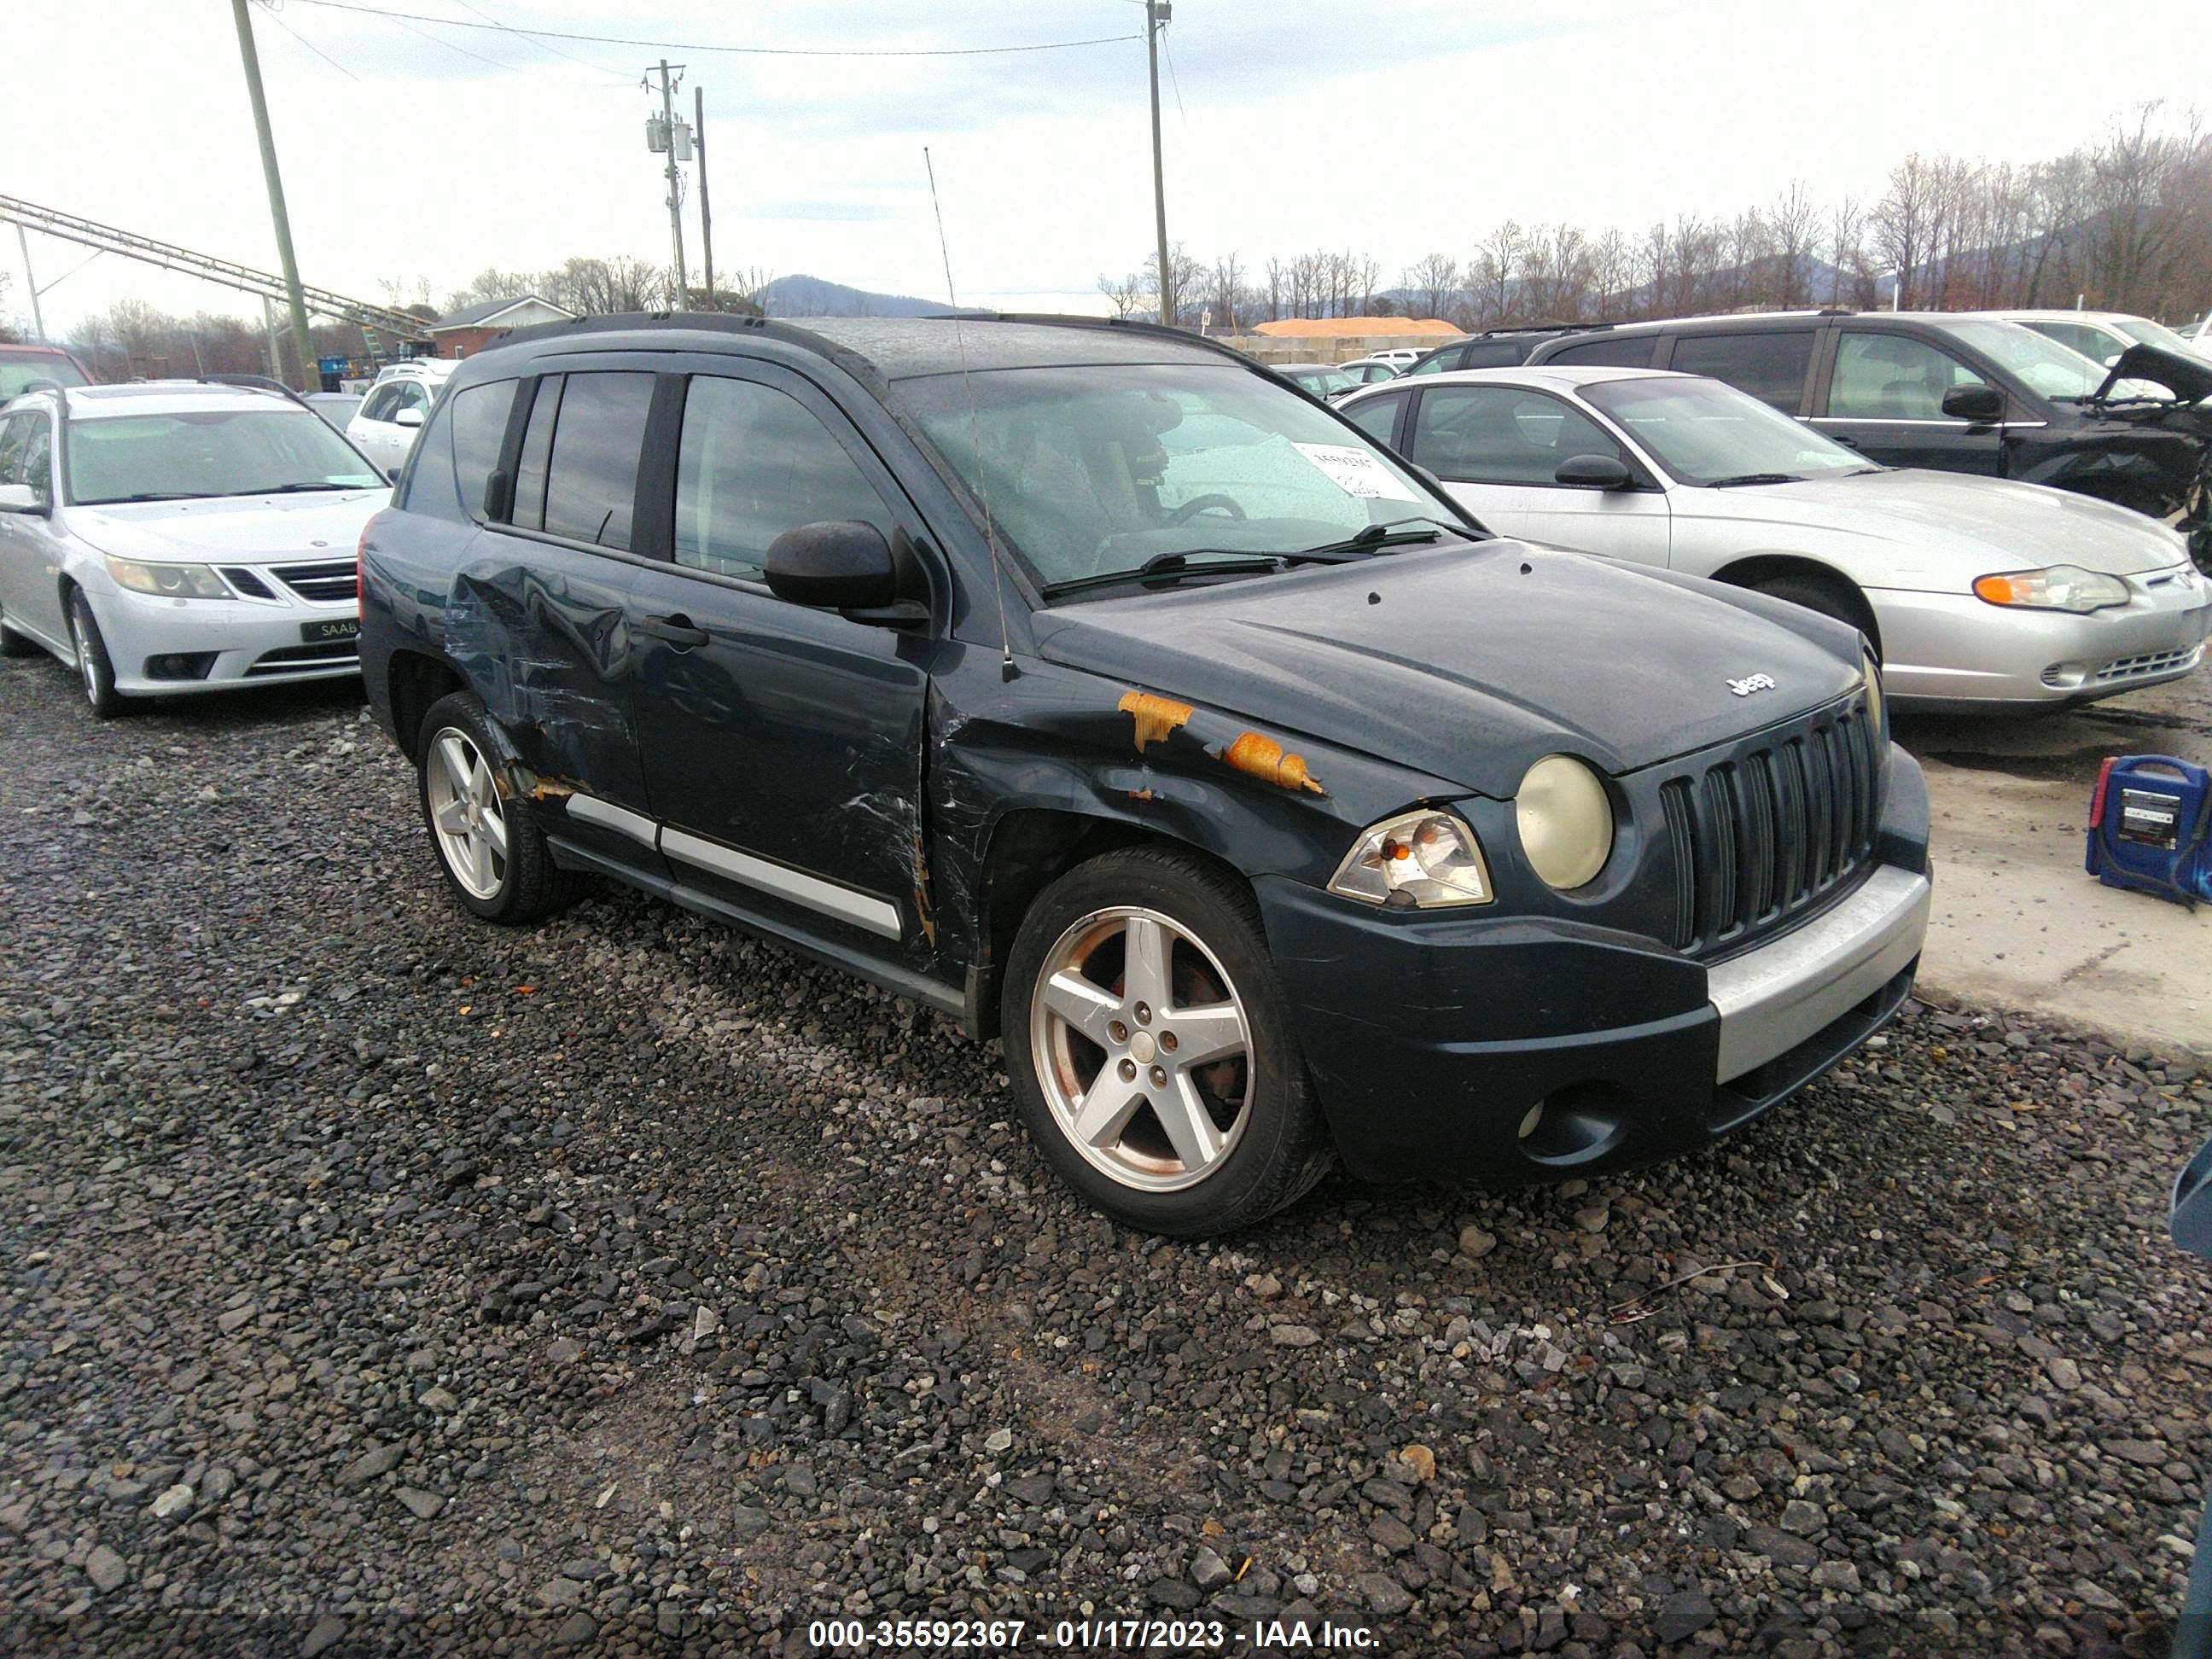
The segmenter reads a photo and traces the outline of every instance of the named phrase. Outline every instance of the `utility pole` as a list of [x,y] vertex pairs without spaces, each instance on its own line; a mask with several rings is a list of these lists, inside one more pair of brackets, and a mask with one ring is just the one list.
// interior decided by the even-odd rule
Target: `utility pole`
[[1171,15],[1171,0],[1146,0],[1152,150],[1155,195],[1159,321],[1164,325],[1173,327],[1176,318],[1176,300],[1165,215],[1159,88],[1158,34]]
[[695,141],[702,229],[703,280],[708,310],[718,311],[713,262],[705,135],[703,88],[695,85]]
[[674,261],[675,283],[670,308],[674,311],[685,310],[687,282],[680,204],[680,176],[678,173],[676,136],[677,125],[673,116],[672,67],[665,58],[659,65],[662,107],[661,125],[666,155],[667,206],[670,213]]
[[[287,291],[298,372],[303,389],[313,388],[314,352],[293,246],[284,198],[246,0],[231,0],[259,147],[282,269]],[[282,379],[281,370],[272,364],[272,373]]]
[[35,338],[42,343],[46,342],[40,300],[40,292],[32,267],[25,228],[19,221],[16,227],[26,282],[26,289],[31,307]]

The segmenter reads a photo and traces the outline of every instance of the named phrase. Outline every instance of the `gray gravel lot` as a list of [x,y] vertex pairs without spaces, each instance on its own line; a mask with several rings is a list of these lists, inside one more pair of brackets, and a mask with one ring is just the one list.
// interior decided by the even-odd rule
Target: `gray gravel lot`
[[416,822],[410,777],[344,690],[266,696],[95,725],[53,662],[0,662],[0,1647],[50,1652],[805,1652],[812,1618],[1220,1614],[1241,1638],[1257,1618],[1329,1615],[1377,1629],[1388,1654],[2163,1653],[2203,1486],[2212,1382],[2207,1270],[2164,1241],[2165,1188],[2212,1115],[2212,1080],[2034,1025],[1919,1010],[1831,1080],[1714,1151],[1645,1174],[1521,1194],[1329,1183],[1285,1218],[1220,1247],[1166,1245],[1105,1224],[1070,1201],[1017,1132],[994,1059],[915,1008],[637,897],[605,893],[534,933],[482,927],[445,900]]

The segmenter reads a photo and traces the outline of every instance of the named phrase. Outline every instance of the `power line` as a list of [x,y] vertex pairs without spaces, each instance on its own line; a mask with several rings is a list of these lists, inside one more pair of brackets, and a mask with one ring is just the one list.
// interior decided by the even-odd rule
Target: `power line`
[[[417,27],[398,14],[383,13],[379,15],[415,34],[465,57],[495,68],[505,70],[514,68],[512,64],[484,56]],[[476,27],[457,20],[441,20],[431,19],[427,21],[440,22],[447,27]]]
[[649,49],[760,56],[837,58],[951,58],[1015,54],[1083,48],[1143,40],[1139,33],[1010,46],[953,48],[877,49],[782,48],[667,41],[548,30],[428,16],[338,0],[293,0],[298,3],[399,21],[403,20],[486,31],[500,30],[529,37]]
[[264,7],[269,17],[299,43],[347,77],[359,82],[361,78],[286,22],[277,14],[273,7]]
[[629,83],[629,77],[596,64],[533,39],[526,33],[509,26],[467,0],[455,0],[459,3],[502,32],[516,35],[542,52],[563,58],[622,82],[626,87]]

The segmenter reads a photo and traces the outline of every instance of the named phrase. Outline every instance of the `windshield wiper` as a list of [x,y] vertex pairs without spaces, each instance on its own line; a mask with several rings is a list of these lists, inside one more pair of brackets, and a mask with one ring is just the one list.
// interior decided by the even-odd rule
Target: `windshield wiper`
[[224,492],[228,496],[241,496],[369,489],[374,485],[345,483],[329,482],[294,482],[253,489]]
[[[1335,559],[1376,552],[1392,547],[1437,541],[1442,528],[1449,528],[1459,533],[1465,533],[1461,526],[1449,525],[1445,521],[1424,518],[1403,520],[1371,526],[1341,541],[1320,544],[1289,556],[1312,559]],[[1395,526],[1419,523],[1438,527],[1416,530],[1400,530]]]
[[[1218,574],[1273,573],[1284,568],[1284,560],[1301,556],[1277,554],[1226,554],[1220,550],[1203,549],[1155,554],[1137,568],[1103,572],[1044,585],[1041,591],[1046,598],[1095,588],[1132,582],[1152,586],[1169,586],[1188,576]],[[1193,557],[1206,559],[1206,562],[1192,564]]]
[[1788,483],[1806,481],[1802,476],[1778,472],[1756,472],[1709,481],[1708,488],[1729,488],[1742,486]]
[[205,498],[197,492],[169,491],[144,491],[112,497],[82,501],[75,504],[82,506],[94,506],[166,501],[202,499]]

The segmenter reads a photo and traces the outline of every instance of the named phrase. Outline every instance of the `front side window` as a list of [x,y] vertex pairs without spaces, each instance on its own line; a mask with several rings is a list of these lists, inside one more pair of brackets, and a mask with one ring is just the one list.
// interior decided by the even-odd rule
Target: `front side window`
[[397,413],[401,386],[399,382],[389,382],[373,388],[360,410],[360,418],[368,421],[390,422]]
[[2123,349],[2122,345],[2095,330],[2081,324],[2039,319],[2024,325],[2095,362],[2107,363]]
[[1816,337],[1813,329],[1749,331],[1744,333],[1684,334],[1675,343],[1669,367],[1674,371],[1709,376],[1740,389],[1788,415],[1795,416],[1802,407],[1804,386]]
[[1873,470],[1866,458],[1735,388],[1711,380],[1668,376],[1604,380],[1582,388],[1581,396],[1624,428],[1670,477],[1686,484],[1706,485],[1729,482],[1784,482]]
[[19,482],[28,485],[40,501],[52,501],[53,495],[52,438],[52,422],[41,414],[33,413],[27,417],[28,427],[19,463]]
[[896,524],[883,501],[836,437],[809,409],[786,392],[757,382],[701,375],[689,383],[678,450],[673,552],[679,565],[739,578],[760,580],[769,545],[786,531],[827,520],[871,523],[890,540]]
[[544,528],[547,533],[619,550],[629,549],[639,466],[654,380],[650,374],[634,372],[573,373],[567,377],[553,441],[545,500]]
[[1982,384],[1980,376],[1956,358],[1920,340],[1900,335],[1846,331],[1839,343],[1829,395],[1828,416],[1842,419],[1939,421],[1948,419],[1942,409],[1942,396],[1954,386]]
[[1524,359],[1529,348],[1524,343],[1507,341],[1474,342],[1462,349],[1458,367],[1469,369],[1509,367],[1517,367]]
[[1409,375],[1419,375],[1445,372],[1459,368],[1465,351],[1462,347],[1454,346],[1442,349],[1426,357],[1416,361],[1405,372]]
[[1451,510],[1372,441],[1271,380],[1225,362],[1008,369],[926,376],[897,383],[897,394],[1014,552],[1042,585],[1130,572],[1164,555],[1293,553],[1340,542],[1363,530],[1412,518],[1449,520]]
[[30,424],[35,417],[28,412],[10,416],[0,416],[0,485],[24,483],[21,472],[22,451],[28,440]]
[[1425,393],[1409,447],[1412,459],[1448,479],[1469,482],[1553,485],[1559,465],[1571,458],[1591,453],[1625,459],[1620,446],[1586,416],[1547,395],[1511,386],[1447,386]]
[[228,496],[370,488],[384,482],[373,468],[321,420],[304,408],[288,406],[173,411],[73,419],[67,445],[68,498],[72,504],[94,505],[131,501]]

